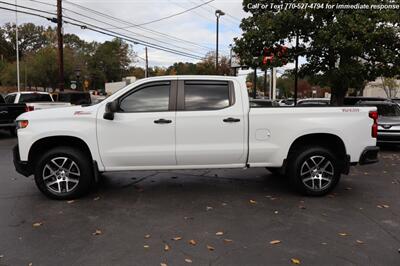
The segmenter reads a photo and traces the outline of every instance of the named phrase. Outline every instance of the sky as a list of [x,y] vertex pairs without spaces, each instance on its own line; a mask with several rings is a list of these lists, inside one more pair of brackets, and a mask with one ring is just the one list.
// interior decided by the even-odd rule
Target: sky
[[[242,0],[115,0],[63,0],[63,14],[65,19],[70,18],[78,20],[85,24],[89,23],[136,39],[154,44],[165,46],[180,52],[184,52],[201,58],[209,51],[215,51],[216,35],[216,23],[215,10],[220,9],[227,14],[220,18],[219,49],[220,55],[229,56],[230,50],[229,45],[233,43],[233,38],[241,36],[240,21],[243,17],[250,16],[243,11]],[[174,54],[148,47],[149,66],[168,66],[176,62],[196,62],[199,60]],[[112,39],[112,37],[64,23],[64,33],[74,33],[84,40],[101,42]],[[17,0],[18,5],[42,10],[52,13],[56,12],[56,0]],[[18,18],[18,24],[30,22],[37,24],[56,26],[45,19],[19,13]],[[135,65],[143,67],[145,54],[143,45],[136,44],[131,46],[138,56]],[[15,23],[15,12],[0,10],[0,24],[9,23]],[[202,4],[203,5],[188,12],[155,22],[150,22],[170,16]],[[0,7],[14,8],[15,7],[0,2]],[[14,5],[15,0],[1,0]],[[289,64],[284,68],[293,68],[293,64]],[[243,76],[250,71],[241,71]],[[43,15],[52,17],[51,13]],[[93,13],[97,11],[105,14]],[[283,69],[277,72],[282,73]]]

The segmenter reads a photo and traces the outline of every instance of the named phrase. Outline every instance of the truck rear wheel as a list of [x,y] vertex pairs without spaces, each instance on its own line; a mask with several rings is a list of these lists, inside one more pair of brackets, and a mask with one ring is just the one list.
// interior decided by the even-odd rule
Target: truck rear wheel
[[76,149],[69,147],[56,147],[45,153],[36,162],[34,175],[36,184],[40,191],[48,197],[54,199],[63,200],[79,198],[88,192],[94,180],[93,170],[91,166],[89,158],[82,152]]
[[341,176],[340,165],[335,155],[329,150],[325,148],[317,146],[310,146],[306,147],[303,147],[293,152],[289,159],[288,174],[293,185],[302,193],[312,196],[322,196],[327,194],[335,188],[339,181]]

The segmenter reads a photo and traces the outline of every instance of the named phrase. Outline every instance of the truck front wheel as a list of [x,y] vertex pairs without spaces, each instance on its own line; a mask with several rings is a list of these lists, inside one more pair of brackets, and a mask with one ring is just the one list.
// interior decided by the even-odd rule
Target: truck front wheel
[[288,174],[294,186],[302,193],[313,196],[322,196],[327,194],[335,188],[339,181],[341,176],[340,165],[335,155],[329,150],[323,147],[313,146],[309,146],[298,149],[292,153],[289,159]]
[[34,174],[36,184],[40,191],[48,197],[61,200],[74,199],[82,196],[88,192],[93,182],[93,171],[88,156],[79,150],[68,147],[56,147],[43,154],[37,161]]

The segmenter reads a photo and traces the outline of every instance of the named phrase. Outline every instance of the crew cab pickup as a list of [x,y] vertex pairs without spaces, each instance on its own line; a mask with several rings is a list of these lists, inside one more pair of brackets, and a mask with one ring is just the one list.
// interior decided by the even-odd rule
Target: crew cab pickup
[[29,111],[56,108],[71,106],[71,103],[55,102],[50,94],[46,92],[30,92],[26,91],[24,92],[20,92],[8,94],[5,98],[6,103],[22,104],[26,104]]
[[16,130],[16,118],[21,114],[27,111],[27,108],[25,104],[7,104],[4,99],[2,95],[0,95],[0,128],[9,130],[11,134],[15,134]]
[[37,186],[46,196],[57,199],[71,199],[84,195],[96,181],[99,173],[111,171],[264,167],[288,176],[296,188],[307,195],[320,196],[329,193],[337,184],[342,174],[347,174],[351,165],[373,163],[377,161],[378,148],[376,147],[377,117],[376,107],[250,107],[245,81],[235,77],[209,76],[167,76],[142,79],[120,90],[100,103],[85,107],[79,106],[25,113],[18,118],[18,145],[14,149],[14,163],[17,171],[26,176],[34,175]]

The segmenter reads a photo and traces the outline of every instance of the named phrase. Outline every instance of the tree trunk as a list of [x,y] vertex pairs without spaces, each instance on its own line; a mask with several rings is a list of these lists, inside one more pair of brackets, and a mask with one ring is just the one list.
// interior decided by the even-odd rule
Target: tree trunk
[[336,106],[343,106],[344,104],[344,99],[347,92],[347,89],[341,88],[332,88],[331,93],[331,105]]

